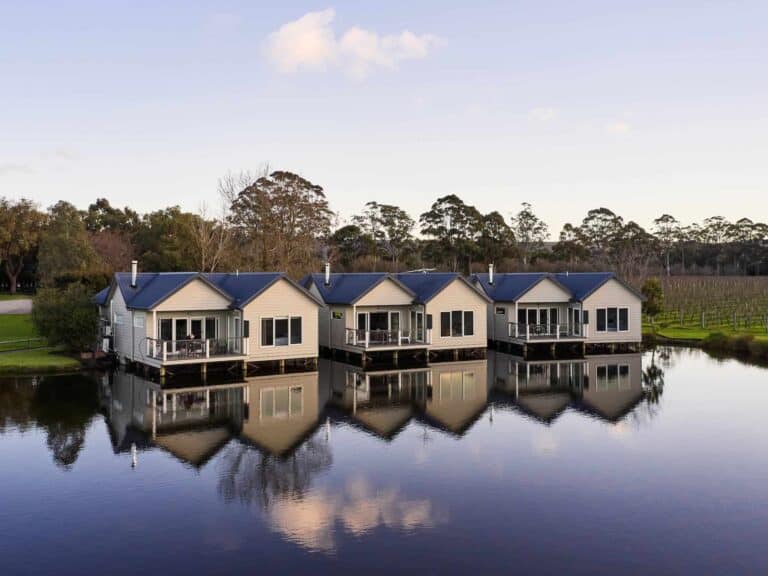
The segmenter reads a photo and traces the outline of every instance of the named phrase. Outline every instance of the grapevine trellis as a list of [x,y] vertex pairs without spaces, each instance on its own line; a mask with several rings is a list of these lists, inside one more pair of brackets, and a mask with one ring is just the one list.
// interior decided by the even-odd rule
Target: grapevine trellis
[[654,318],[655,323],[687,327],[714,328],[726,328],[736,331],[768,330],[768,277],[721,277],[679,276],[663,278],[662,283],[664,294],[664,310]]

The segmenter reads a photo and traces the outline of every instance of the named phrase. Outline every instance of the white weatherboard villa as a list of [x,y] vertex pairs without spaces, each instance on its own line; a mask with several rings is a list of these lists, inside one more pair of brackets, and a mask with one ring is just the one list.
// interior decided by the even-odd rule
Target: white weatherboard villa
[[135,261],[131,273],[116,273],[109,287],[93,297],[99,307],[102,326],[101,340],[103,350],[115,353],[121,363],[132,363],[159,370],[162,376],[167,368],[191,364],[204,366],[214,362],[238,362],[246,369],[249,363],[275,362],[283,369],[286,361],[315,366],[318,352],[317,311],[322,303],[282,273],[138,273]]
[[359,356],[364,363],[370,355],[382,352],[391,353],[395,361],[399,352],[410,352],[427,356],[449,355],[456,357],[470,353],[483,354],[487,346],[487,332],[484,317],[490,300],[459,274],[434,272],[388,273],[349,273],[331,274],[327,265],[325,273],[309,275],[302,280],[301,285],[325,304],[319,313],[319,342],[321,347],[330,351]]
[[494,273],[492,265],[487,274],[474,274],[470,280],[493,301],[487,310],[489,340],[502,346],[526,349],[529,345],[540,344],[556,345],[561,344],[597,348],[633,347],[642,341],[641,320],[643,296],[612,273]]

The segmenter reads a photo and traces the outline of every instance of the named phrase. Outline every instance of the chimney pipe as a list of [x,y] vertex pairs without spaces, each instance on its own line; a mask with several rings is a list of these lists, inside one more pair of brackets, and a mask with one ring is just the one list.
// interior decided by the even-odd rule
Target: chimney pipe
[[138,260],[132,260],[131,265],[131,281],[130,288],[137,288]]
[[325,277],[324,282],[325,286],[330,286],[330,263],[326,262],[324,266],[324,271]]
[[495,264],[491,263],[488,265],[489,283],[492,285],[494,281],[494,265]]

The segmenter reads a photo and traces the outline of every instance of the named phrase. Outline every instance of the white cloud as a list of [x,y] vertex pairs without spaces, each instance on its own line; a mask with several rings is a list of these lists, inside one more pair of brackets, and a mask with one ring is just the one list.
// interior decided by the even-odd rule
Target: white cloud
[[336,11],[331,8],[318,12],[310,12],[296,20],[283,25],[269,36],[267,46],[267,56],[272,65],[282,73],[292,73],[301,69],[322,70],[337,66],[355,79],[363,79],[376,69],[396,70],[401,62],[426,58],[438,43],[437,37],[430,34],[418,34],[405,30],[395,35],[381,35],[374,31],[355,26],[351,27],[338,36],[332,26]]
[[605,125],[605,129],[608,133],[621,135],[630,133],[632,129],[628,123],[621,121],[617,121]]
[[538,121],[544,122],[548,122],[553,120],[557,118],[558,114],[558,110],[554,108],[550,107],[539,107],[531,110],[528,115],[532,119]]

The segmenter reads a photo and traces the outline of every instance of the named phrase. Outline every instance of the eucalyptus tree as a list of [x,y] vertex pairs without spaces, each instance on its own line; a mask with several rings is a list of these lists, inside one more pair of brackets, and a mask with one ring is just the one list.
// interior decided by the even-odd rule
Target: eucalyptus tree
[[460,261],[466,261],[469,271],[477,251],[477,242],[481,233],[483,220],[482,215],[475,207],[464,203],[458,196],[451,194],[437,199],[432,205],[429,211],[422,213],[419,220],[421,233],[430,239],[424,251],[426,256],[434,262],[446,264],[454,271],[458,271]]
[[415,223],[409,214],[397,206],[386,204],[382,204],[373,201],[366,203],[364,211],[360,214],[353,217],[353,223],[372,239],[377,249],[374,255],[378,257],[378,252],[383,253],[396,267],[404,250],[413,246],[414,240],[413,231]]
[[0,260],[12,294],[16,292],[19,278],[24,268],[33,258],[38,245],[45,215],[38,211],[35,205],[31,200],[23,199],[16,201],[0,198]]
[[479,240],[479,250],[482,257],[486,263],[500,263],[505,259],[514,255],[515,251],[515,235],[505,221],[504,217],[498,211],[494,211],[487,214],[482,217],[482,228]]
[[74,276],[90,274],[100,267],[100,262],[87,234],[83,213],[66,201],[60,201],[49,209],[46,225],[41,235],[38,257],[38,273],[43,286],[53,286],[58,278],[66,276]]
[[531,204],[523,201],[520,211],[511,217],[511,229],[514,235],[516,242],[517,251],[524,268],[527,268],[532,258],[536,253],[542,249],[549,235],[548,227],[546,223],[542,220],[533,212]]
[[654,233],[661,249],[666,273],[667,277],[671,275],[671,253],[678,238],[681,226],[679,220],[668,214],[664,214],[653,221],[654,225]]

